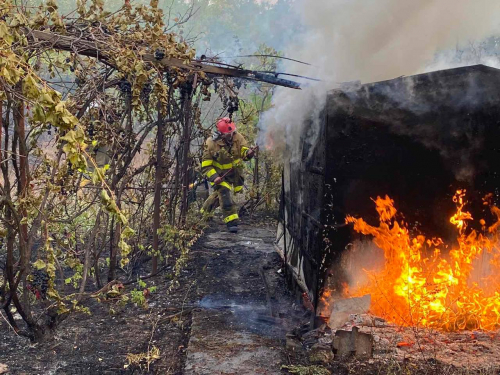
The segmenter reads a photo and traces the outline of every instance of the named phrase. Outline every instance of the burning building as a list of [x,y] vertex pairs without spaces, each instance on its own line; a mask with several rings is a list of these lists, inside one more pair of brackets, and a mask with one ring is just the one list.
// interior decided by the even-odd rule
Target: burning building
[[372,83],[347,85],[329,92],[315,142],[310,142],[310,129],[304,132],[300,150],[294,150],[285,164],[282,202],[276,247],[287,264],[289,273],[312,300],[318,315],[324,307],[323,299],[371,294],[373,313],[400,324],[426,326],[447,330],[498,328],[500,321],[500,258],[496,230],[499,225],[500,163],[500,70],[478,65]]

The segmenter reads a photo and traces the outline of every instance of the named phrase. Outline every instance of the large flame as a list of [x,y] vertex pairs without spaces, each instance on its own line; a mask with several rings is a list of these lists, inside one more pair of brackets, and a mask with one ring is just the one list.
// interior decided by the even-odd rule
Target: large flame
[[[440,239],[427,239],[422,235],[412,236],[405,224],[400,223],[394,218],[397,212],[393,200],[388,197],[375,199],[376,207],[380,217],[379,227],[369,225],[362,218],[346,217],[346,223],[353,223],[356,231],[366,235],[371,235],[375,244],[385,252],[385,268],[380,272],[368,272],[370,281],[367,285],[355,287],[351,292],[351,296],[372,294],[371,312],[392,322],[406,326],[422,326],[443,329],[449,331],[468,329],[477,329],[492,330],[500,327],[500,256],[497,229],[500,224],[500,210],[494,206],[490,206],[492,212],[498,219],[496,223],[487,228],[484,220],[479,221],[483,226],[484,235],[474,230],[467,230],[467,222],[473,219],[469,212],[464,211],[465,201],[465,190],[457,192],[454,198],[458,212],[450,218],[450,222],[458,228],[458,236],[457,243],[449,247]],[[474,265],[486,260],[490,269],[489,274],[473,281],[473,273]],[[452,250],[444,252],[445,247]],[[486,197],[485,205],[489,203]]]

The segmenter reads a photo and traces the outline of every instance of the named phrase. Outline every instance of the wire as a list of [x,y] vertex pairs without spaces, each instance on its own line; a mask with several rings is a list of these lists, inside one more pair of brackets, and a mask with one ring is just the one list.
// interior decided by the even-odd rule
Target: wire
[[321,80],[316,78],[313,78],[305,76],[287,73],[280,72],[266,71],[256,71],[260,73],[265,73],[276,76],[281,75],[291,76],[305,79],[314,81],[321,82]]
[[306,65],[310,66],[314,66],[312,64],[304,62],[294,59],[276,55],[269,55],[259,54],[256,54],[252,55],[242,55],[226,57],[224,58],[228,58],[247,57],[266,57],[277,58],[291,61]]

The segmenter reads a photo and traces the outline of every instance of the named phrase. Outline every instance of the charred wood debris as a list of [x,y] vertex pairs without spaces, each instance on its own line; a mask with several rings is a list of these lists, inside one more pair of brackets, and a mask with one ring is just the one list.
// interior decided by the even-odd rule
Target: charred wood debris
[[[229,77],[252,81],[260,82],[295,89],[300,89],[300,84],[296,82],[278,77],[281,75],[291,75],[286,73],[257,71],[245,69],[241,67],[228,64],[221,62],[216,58],[207,58],[204,54],[199,59],[188,62],[167,56],[164,50],[158,49],[142,56],[144,61],[158,64],[166,71],[172,68],[180,69],[194,74],[202,72],[206,74],[210,77]],[[105,40],[97,40],[90,34],[86,35],[82,33],[80,29],[73,27],[67,29],[68,35],[63,35],[50,31],[30,30],[26,30],[26,34],[33,43],[40,43],[52,48],[75,53],[81,55],[95,58],[108,65],[112,66],[106,51]],[[311,79],[297,75],[292,75],[294,77]]]

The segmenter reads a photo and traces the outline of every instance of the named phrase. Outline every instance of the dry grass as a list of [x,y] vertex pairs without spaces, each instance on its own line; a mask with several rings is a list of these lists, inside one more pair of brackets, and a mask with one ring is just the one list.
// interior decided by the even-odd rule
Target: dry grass
[[[493,367],[486,364],[484,368],[459,367],[430,360],[426,361],[404,361],[394,357],[378,361],[372,360],[368,362],[354,361],[349,363],[339,364],[339,368],[335,368],[332,374],[365,375],[447,375],[496,375],[500,374],[500,367]],[[338,370],[342,367],[344,371]]]

